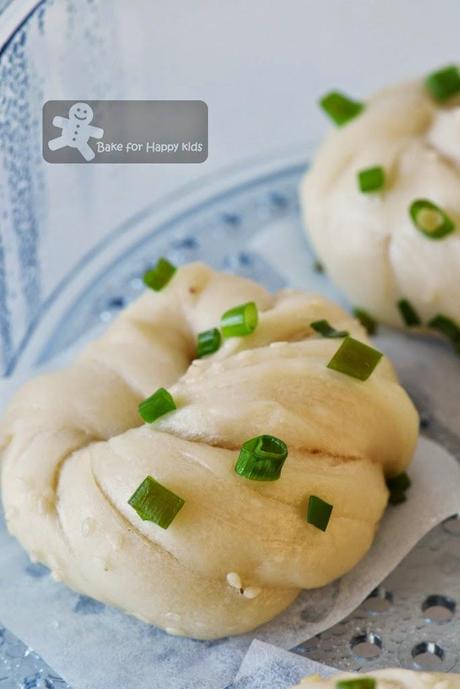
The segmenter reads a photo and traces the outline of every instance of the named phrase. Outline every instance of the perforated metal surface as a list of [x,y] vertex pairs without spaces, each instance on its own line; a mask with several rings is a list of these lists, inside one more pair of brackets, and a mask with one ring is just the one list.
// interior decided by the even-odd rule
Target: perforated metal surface
[[344,670],[367,670],[385,666],[400,665],[407,668],[446,672],[451,671],[460,672],[460,618],[458,610],[460,599],[460,519],[454,517],[435,529],[423,539],[398,567],[351,616],[329,630],[296,648],[295,651],[311,658]]

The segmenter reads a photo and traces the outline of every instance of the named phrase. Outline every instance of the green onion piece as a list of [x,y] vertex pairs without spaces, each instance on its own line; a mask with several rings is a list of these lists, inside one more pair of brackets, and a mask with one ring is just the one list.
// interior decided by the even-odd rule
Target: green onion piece
[[143,420],[148,423],[152,423],[157,419],[167,413],[176,409],[176,405],[172,396],[165,388],[160,388],[148,398],[141,402],[138,407],[139,413]]
[[385,172],[382,166],[377,166],[361,170],[357,175],[358,185],[361,192],[366,193],[376,191],[382,189],[385,183]]
[[327,365],[328,368],[345,374],[363,381],[367,380],[372,373],[382,357],[384,355],[377,350],[349,336],[344,339],[344,340],[339,348]]
[[316,496],[313,495],[309,497],[307,510],[306,521],[321,530],[326,531],[330,518],[333,506]]
[[350,334],[344,330],[340,331],[331,326],[327,320],[323,319],[310,323],[310,327],[321,335],[326,338],[344,338]]
[[407,473],[404,472],[394,477],[386,479],[386,484],[389,491],[390,492],[389,501],[392,504],[399,504],[406,501],[406,496],[405,494],[411,485],[411,481]]
[[428,322],[428,326],[440,332],[450,339],[455,350],[460,355],[460,327],[450,318],[442,314],[438,314]]
[[288,449],[285,443],[280,439],[270,435],[262,435],[249,440],[242,445],[238,459],[235,465],[235,471],[240,475],[250,480],[267,481],[273,481],[279,479],[283,465],[288,455]]
[[403,503],[407,501],[407,496],[403,493],[394,493],[393,495],[391,492],[388,500],[389,504],[394,505],[402,504]]
[[185,503],[183,499],[159,483],[152,476],[147,476],[130,498],[128,502],[134,509],[142,520],[154,522],[163,529],[167,529]]
[[355,307],[352,312],[353,314],[359,321],[369,335],[375,335],[378,329],[378,323],[368,312],[363,309],[359,307]]
[[407,299],[402,299],[397,302],[398,308],[405,323],[408,327],[421,325],[421,320],[416,310]]
[[416,228],[428,238],[438,240],[453,232],[456,227],[448,215],[438,206],[432,202],[426,199],[417,199],[410,205],[409,213]]
[[347,680],[340,680],[336,682],[336,689],[375,689],[376,685],[376,682],[374,678],[366,677],[362,677],[360,678],[355,678]]
[[317,273],[324,273],[325,271],[323,264],[317,259],[315,259],[313,263],[313,270]]
[[215,352],[220,348],[221,342],[221,336],[220,331],[216,328],[215,328],[202,332],[198,334],[197,349],[197,357],[200,358],[207,355],[211,354]]
[[439,101],[444,101],[448,99],[452,96],[460,92],[460,76],[457,66],[451,65],[436,71],[427,76],[425,83],[432,96]]
[[159,292],[170,280],[176,271],[176,267],[164,258],[160,258],[155,266],[147,271],[144,275],[143,280],[147,287]]
[[330,92],[322,97],[319,102],[321,107],[337,126],[342,126],[355,117],[360,114],[364,107],[363,103],[352,100],[340,92]]
[[460,336],[460,328],[453,320],[442,314],[438,314],[428,322],[428,326],[437,330],[441,332],[451,340],[457,340]]
[[404,492],[411,486],[411,482],[410,478],[406,472],[404,472],[394,477],[388,478],[386,482],[388,489],[393,492]]
[[256,329],[258,322],[258,312],[256,304],[253,301],[245,304],[235,307],[225,312],[221,319],[221,328],[224,338],[245,336],[250,334]]

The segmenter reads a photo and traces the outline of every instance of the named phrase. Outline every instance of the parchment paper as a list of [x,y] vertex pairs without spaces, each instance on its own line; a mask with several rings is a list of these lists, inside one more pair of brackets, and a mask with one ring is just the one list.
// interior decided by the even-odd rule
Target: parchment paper
[[289,689],[307,675],[318,674],[325,677],[335,674],[337,670],[329,666],[314,661],[299,655],[291,653],[270,644],[265,643],[258,640],[254,640],[244,658],[231,689]]

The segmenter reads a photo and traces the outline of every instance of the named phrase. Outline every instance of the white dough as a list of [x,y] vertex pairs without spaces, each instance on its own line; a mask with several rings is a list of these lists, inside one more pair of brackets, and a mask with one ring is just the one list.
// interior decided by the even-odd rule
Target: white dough
[[[308,325],[321,318],[367,342],[362,326],[339,308],[321,298],[286,289],[273,297],[260,286],[240,277],[217,273],[198,263],[180,268],[166,288],[158,294],[150,290],[124,311],[100,339],[90,344],[70,368],[29,382],[13,399],[0,428],[2,491],[8,527],[33,558],[49,566],[56,577],[82,593],[119,607],[174,634],[208,639],[246,632],[275,616],[293,601],[301,589],[322,586],[351,569],[369,549],[388,498],[383,474],[396,475],[410,464],[418,432],[418,417],[387,359],[382,359],[366,383],[325,368],[343,340],[321,338]],[[242,442],[261,434],[277,435],[286,442],[290,451],[278,482],[249,481],[233,470]],[[229,308],[254,299],[260,311],[258,328],[250,337],[228,339],[216,354],[194,361],[197,332],[219,324],[222,313]],[[140,518],[127,501],[148,474],[184,499],[186,503],[167,530]],[[178,409],[150,424],[142,424],[137,404],[161,386],[169,387]],[[326,533],[305,522],[307,499],[315,494],[334,506]]]
[[341,680],[359,679],[364,677],[369,678],[374,678],[376,681],[375,689],[460,689],[460,674],[434,673],[407,670],[400,668],[393,668],[360,673],[346,673],[340,674],[327,678],[321,678],[317,675],[304,678],[294,689],[336,689],[336,683]]
[[[379,93],[368,101],[362,113],[345,125],[331,132],[319,149],[311,169],[304,177],[300,191],[306,230],[328,274],[344,291],[354,305],[366,309],[379,320],[402,328],[404,324],[396,305],[401,298],[408,299],[425,323],[440,313],[460,324],[460,98],[456,96],[441,104],[436,102],[421,81],[396,86]],[[427,237],[415,228],[409,214],[410,203],[421,198],[431,200],[447,212],[456,225],[455,231],[439,241]],[[357,172],[373,166],[383,166],[386,176],[385,189],[372,193],[361,193],[357,183]]]

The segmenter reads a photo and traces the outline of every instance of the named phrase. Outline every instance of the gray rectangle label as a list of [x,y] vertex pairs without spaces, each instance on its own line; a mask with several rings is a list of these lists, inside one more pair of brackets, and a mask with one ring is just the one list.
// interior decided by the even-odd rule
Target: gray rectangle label
[[50,163],[203,163],[208,157],[208,109],[204,101],[107,101],[88,100],[84,101],[47,101],[43,107],[43,157]]

